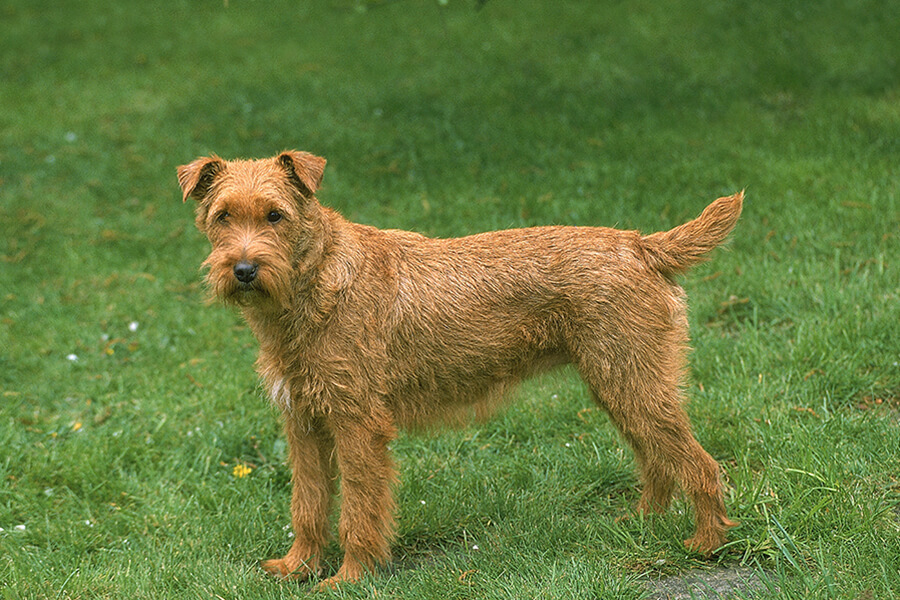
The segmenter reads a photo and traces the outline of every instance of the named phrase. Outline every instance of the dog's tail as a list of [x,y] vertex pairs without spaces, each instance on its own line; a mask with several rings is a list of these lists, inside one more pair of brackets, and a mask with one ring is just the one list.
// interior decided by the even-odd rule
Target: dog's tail
[[734,195],[717,199],[706,208],[699,217],[668,231],[655,233],[640,238],[649,264],[666,276],[684,273],[688,268],[705,260],[705,255],[722,243],[735,226],[741,213],[744,193],[742,191]]

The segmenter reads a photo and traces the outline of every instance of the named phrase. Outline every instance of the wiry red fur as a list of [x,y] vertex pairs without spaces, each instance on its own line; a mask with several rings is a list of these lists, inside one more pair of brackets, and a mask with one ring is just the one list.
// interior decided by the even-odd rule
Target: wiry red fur
[[[681,403],[688,339],[684,292],[671,278],[699,261],[729,235],[741,211],[743,193],[714,201],[698,218],[670,231],[649,235],[598,227],[542,227],[486,233],[457,239],[432,239],[410,232],[377,229],[349,222],[314,199],[326,161],[306,153],[286,152],[271,159],[249,161],[202,158],[178,169],[184,197],[198,200],[196,224],[211,240],[207,279],[215,295],[239,306],[260,344],[257,368],[273,401],[283,412],[293,474],[292,521],[296,540],[285,557],[263,563],[266,570],[284,576],[304,577],[318,572],[336,474],[340,472],[343,494],[338,536],[345,553],[343,565],[327,583],[358,579],[364,572],[389,559],[394,507],[390,486],[396,477],[387,448],[399,427],[419,427],[489,413],[510,386],[533,373],[564,363],[574,363],[599,405],[606,409],[637,456],[644,486],[640,511],[663,511],[678,485],[695,505],[696,533],[685,545],[706,554],[723,545],[726,528],[735,525],[725,515],[718,465],[696,442]],[[258,277],[250,284],[237,281],[233,271],[240,260],[259,265]],[[272,210],[281,216],[277,223],[270,222]]]

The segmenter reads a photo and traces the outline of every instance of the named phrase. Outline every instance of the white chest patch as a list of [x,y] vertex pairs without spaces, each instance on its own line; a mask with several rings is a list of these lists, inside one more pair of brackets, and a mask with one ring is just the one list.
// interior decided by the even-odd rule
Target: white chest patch
[[289,410],[291,406],[290,384],[282,377],[273,380],[269,390],[271,403],[284,410]]

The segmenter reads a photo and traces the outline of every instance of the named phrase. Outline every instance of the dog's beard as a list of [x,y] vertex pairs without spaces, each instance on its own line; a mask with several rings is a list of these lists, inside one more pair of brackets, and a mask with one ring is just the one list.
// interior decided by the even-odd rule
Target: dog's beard
[[260,264],[256,276],[251,282],[245,283],[238,280],[233,273],[234,265],[229,261],[217,265],[208,259],[203,265],[210,269],[206,276],[206,280],[211,297],[226,304],[244,307],[258,304],[274,302],[282,306],[287,306],[289,279],[280,276],[280,271],[268,264]]
[[212,287],[215,297],[227,304],[234,304],[242,306],[252,304],[262,298],[266,298],[270,296],[269,292],[266,289],[257,279],[249,283],[243,283],[232,277],[223,282],[216,281]]

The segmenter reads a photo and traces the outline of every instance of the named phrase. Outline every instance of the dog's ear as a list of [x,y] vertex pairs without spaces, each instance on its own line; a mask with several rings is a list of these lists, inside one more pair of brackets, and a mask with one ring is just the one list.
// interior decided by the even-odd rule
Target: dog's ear
[[325,159],[306,152],[294,151],[285,151],[275,159],[287,172],[292,181],[304,196],[308,198],[313,196],[321,184],[326,163]]
[[178,167],[177,172],[179,184],[183,192],[183,203],[190,197],[200,201],[205,197],[216,177],[225,170],[225,162],[217,156],[199,158],[188,164]]

